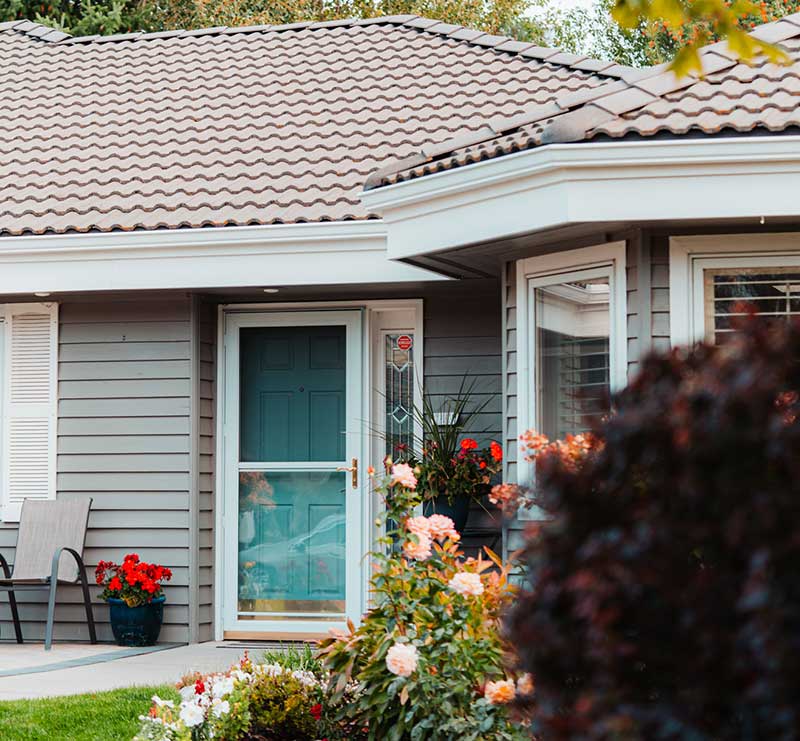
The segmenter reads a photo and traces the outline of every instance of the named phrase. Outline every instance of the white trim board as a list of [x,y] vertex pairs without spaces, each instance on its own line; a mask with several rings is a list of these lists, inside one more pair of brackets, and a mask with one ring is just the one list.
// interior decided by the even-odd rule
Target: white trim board
[[367,221],[103,233],[9,237],[0,237],[0,295],[73,291],[228,288],[258,286],[364,284],[445,280],[442,276],[417,267],[389,260],[386,251],[386,227],[381,221]]
[[547,145],[361,193],[361,200],[370,211],[380,213],[388,230],[388,252],[390,259],[400,259],[551,228],[566,224],[695,219],[753,218],[797,215],[796,185],[800,174],[800,136],[775,136],[580,143]]
[[683,236],[670,238],[669,259],[670,337],[672,346],[688,344],[705,338],[703,299],[703,270],[711,268],[739,267],[800,266],[800,233],[772,234],[740,234]]
[[[611,328],[609,341],[610,349],[610,377],[612,391],[625,387],[627,379],[627,298],[626,275],[626,243],[622,241],[519,260],[516,267],[517,317],[517,405],[518,435],[536,425],[536,416],[534,408],[535,388],[533,349],[531,330],[534,325],[533,306],[530,297],[533,289],[554,280],[572,280],[582,277],[594,277],[608,274],[611,284],[610,310]],[[523,484],[531,484],[533,477],[533,468],[520,454],[517,466],[517,482]],[[536,519],[535,512],[526,517],[523,509],[521,519]]]

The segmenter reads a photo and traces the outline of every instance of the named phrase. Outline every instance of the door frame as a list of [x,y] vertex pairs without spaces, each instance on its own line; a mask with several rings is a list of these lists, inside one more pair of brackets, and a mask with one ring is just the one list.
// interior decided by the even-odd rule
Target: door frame
[[[226,456],[231,445],[238,448],[238,429],[231,430],[231,408],[238,414],[238,373],[226,368],[227,318],[239,315],[253,315],[253,326],[258,326],[259,316],[266,314],[278,314],[292,320],[288,326],[301,321],[299,315],[327,313],[331,315],[361,312],[360,366],[356,371],[357,381],[360,385],[361,411],[361,438],[359,442],[361,517],[360,533],[353,540],[360,541],[362,553],[357,556],[361,564],[358,594],[354,594],[352,607],[348,588],[348,616],[358,623],[367,603],[370,571],[363,555],[371,546],[374,534],[375,503],[367,484],[366,470],[374,455],[372,436],[380,406],[376,404],[377,354],[380,350],[373,342],[376,312],[413,312],[414,325],[408,328],[414,335],[416,374],[421,381],[424,375],[423,299],[388,299],[384,300],[222,304],[218,306],[217,337],[217,378],[215,440],[216,474],[214,484],[214,635],[216,640],[279,639],[317,639],[323,637],[329,627],[344,627],[344,622],[320,621],[313,625],[300,620],[283,623],[276,621],[246,621],[251,624],[226,630],[225,611],[226,591],[230,591],[231,575],[227,573],[225,560],[226,531],[235,533],[237,525],[226,510],[225,490],[232,474],[226,464]],[[356,493],[348,490],[348,497]]]

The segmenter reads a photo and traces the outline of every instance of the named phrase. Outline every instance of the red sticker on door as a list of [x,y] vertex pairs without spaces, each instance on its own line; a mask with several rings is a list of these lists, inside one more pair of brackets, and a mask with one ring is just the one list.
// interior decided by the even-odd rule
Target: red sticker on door
[[396,345],[398,349],[402,351],[406,351],[411,349],[413,345],[413,340],[411,336],[407,335],[400,335],[396,341]]

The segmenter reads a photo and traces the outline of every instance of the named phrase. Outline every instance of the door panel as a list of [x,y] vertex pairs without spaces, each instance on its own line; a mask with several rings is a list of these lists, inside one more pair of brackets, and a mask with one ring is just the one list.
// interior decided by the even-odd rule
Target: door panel
[[240,359],[240,461],[337,461],[345,458],[346,408],[346,328],[342,326],[313,326],[309,327],[263,327],[242,329]]

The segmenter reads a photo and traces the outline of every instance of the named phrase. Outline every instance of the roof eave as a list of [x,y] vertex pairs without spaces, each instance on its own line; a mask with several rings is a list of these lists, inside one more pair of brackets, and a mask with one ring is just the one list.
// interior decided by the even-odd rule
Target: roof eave
[[[577,223],[635,222],[796,215],[796,193],[792,185],[800,175],[800,136],[784,136],[597,142],[574,144],[552,144],[363,192],[360,197],[366,208],[382,216],[388,230],[388,252],[391,259],[407,259]],[[758,177],[759,188],[752,188],[753,178]]]

